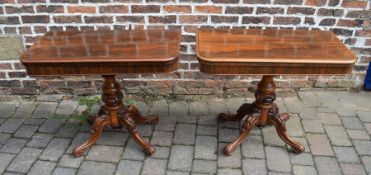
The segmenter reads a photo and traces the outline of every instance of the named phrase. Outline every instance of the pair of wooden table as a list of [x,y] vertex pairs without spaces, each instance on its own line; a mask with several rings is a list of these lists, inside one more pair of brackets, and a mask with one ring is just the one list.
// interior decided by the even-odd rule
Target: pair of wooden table
[[[274,102],[276,96],[275,91],[276,87],[272,76],[290,74],[345,74],[351,72],[356,56],[350,52],[333,33],[328,31],[286,30],[276,30],[204,29],[198,29],[197,34],[197,54],[202,72],[213,74],[246,74],[263,75],[262,79],[258,84],[255,94],[256,100],[251,104],[244,104],[240,107],[235,115],[220,113],[218,118],[223,121],[240,121],[246,116],[241,133],[234,141],[225,147],[224,153],[228,155],[235,149],[248,134],[255,125],[262,126],[269,124],[274,125],[280,137],[297,153],[303,152],[304,148],[301,144],[291,139],[287,135],[284,122],[289,118],[289,114],[280,114],[277,106]],[[99,138],[105,126],[116,128],[126,127],[135,141],[142,147],[147,155],[152,155],[155,151],[154,147],[144,141],[138,133],[136,127],[136,123],[145,124],[155,124],[159,120],[158,116],[143,117],[135,106],[124,105],[122,101],[123,97],[120,85],[115,79],[115,75],[126,73],[149,73],[170,72],[178,69],[178,65],[180,42],[180,32],[176,30],[127,30],[99,32],[95,31],[52,31],[47,33],[21,56],[21,60],[30,76],[71,75],[101,75],[104,79],[102,99],[104,104],[99,111],[93,125],[93,133],[87,141],[74,149],[74,156],[80,156]]]

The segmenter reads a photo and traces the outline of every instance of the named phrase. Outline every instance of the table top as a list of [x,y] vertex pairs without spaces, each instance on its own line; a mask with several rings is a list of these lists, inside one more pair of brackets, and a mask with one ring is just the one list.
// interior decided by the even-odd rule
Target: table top
[[199,58],[206,61],[237,62],[263,62],[308,63],[331,63],[346,64],[353,63],[356,61],[356,57],[331,31],[322,31],[316,30],[312,31],[308,30],[286,30],[288,29],[274,30],[250,29],[249,30],[239,29],[199,29],[197,33],[197,53]]
[[[67,70],[70,64],[76,63],[74,69],[87,68],[96,68],[96,74],[102,73],[106,74],[111,73],[149,73],[162,72],[162,70],[143,70],[150,68],[151,64],[155,67],[154,64],[166,66],[170,63],[178,62],[180,43],[180,30],[125,30],[103,31],[78,31],[74,30],[68,31],[62,31],[58,30],[48,32],[26,51],[21,56],[21,61],[25,66],[29,73],[37,75],[44,74],[48,72],[32,71],[28,68],[35,68],[37,65],[40,68],[51,68],[50,66],[59,66],[60,70],[64,65],[64,69],[57,72],[51,70],[48,73],[55,75],[74,74],[95,74],[93,70],[85,71]],[[125,67],[120,69],[112,70],[105,69],[111,66],[118,66],[118,64]],[[125,70],[129,65],[138,67],[134,70]],[[139,67],[141,65],[145,65],[147,68]],[[103,64],[107,67],[102,68]],[[128,65],[126,67],[122,64]]]
[[[200,29],[197,32],[196,42],[197,46],[197,55],[202,67],[202,64],[223,63],[232,63],[249,66],[253,65],[258,66],[268,66],[272,67],[283,66],[289,68],[304,66],[304,64],[315,64],[320,67],[336,65],[340,65],[347,66],[349,71],[349,67],[352,67],[356,60],[356,56],[330,31],[308,30],[293,30],[283,29],[279,30],[271,29],[264,30],[260,29]],[[288,74],[328,74],[332,72],[318,72],[314,71],[298,72],[293,71],[286,73]],[[267,74],[286,74],[285,72],[269,72],[268,70]],[[257,74],[265,74],[265,71],[258,71]]]

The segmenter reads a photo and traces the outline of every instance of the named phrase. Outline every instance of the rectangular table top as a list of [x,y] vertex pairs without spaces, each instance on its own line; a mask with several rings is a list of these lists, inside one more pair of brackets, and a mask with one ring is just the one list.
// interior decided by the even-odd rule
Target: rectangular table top
[[[170,63],[177,63],[179,54],[180,44],[180,30],[126,30],[104,31],[51,31],[47,33],[26,51],[21,55],[21,62],[24,64],[31,75],[58,74],[58,75],[85,74],[104,74],[135,73],[168,72],[165,67],[157,71],[150,67],[151,63],[154,67],[163,65],[169,67]],[[51,68],[51,66],[58,67],[59,71],[47,70]],[[116,69],[106,69],[111,66],[116,67]],[[31,69],[38,66],[40,70]],[[68,68],[68,66],[73,66],[74,70]],[[118,65],[124,66],[119,70]],[[178,67],[174,65],[171,70]],[[91,69],[88,71],[83,71],[83,69]],[[137,67],[134,69],[126,66]],[[45,68],[44,73],[40,68]],[[65,70],[60,66],[65,66]],[[96,68],[95,72],[92,68]]]
[[[265,30],[261,29],[199,29],[197,32],[197,55],[200,62],[201,71],[208,73],[219,74],[342,74],[350,72],[356,60],[356,56],[330,31],[308,30],[293,30],[281,29],[282,30],[269,29]],[[220,70],[209,70],[213,67]],[[235,68],[240,70],[232,70]],[[334,69],[337,66],[338,70]],[[301,68],[306,67],[306,69]]]

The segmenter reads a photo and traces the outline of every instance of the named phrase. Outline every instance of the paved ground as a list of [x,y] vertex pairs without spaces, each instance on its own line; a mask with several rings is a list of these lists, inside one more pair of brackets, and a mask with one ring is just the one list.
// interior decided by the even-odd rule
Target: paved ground
[[77,158],[71,156],[72,148],[86,139],[89,135],[89,125],[80,126],[77,119],[67,121],[64,117],[59,118],[54,116],[69,115],[76,111],[83,111],[85,107],[74,100],[61,100],[61,96],[40,96],[36,102],[23,100],[0,103],[0,174],[85,174],[89,175],[120,174],[132,175],[141,174],[155,175],[160,174],[174,175],[193,174],[214,174],[227,175],[250,174],[313,174],[329,175],[334,174],[371,174],[371,93],[325,92],[299,92],[298,96],[278,98],[277,102],[283,112],[290,112],[292,117],[286,124],[289,133],[306,146],[306,152],[298,155],[293,154],[278,137],[272,127],[267,127],[262,130],[255,128],[252,133],[229,158],[220,153],[223,146],[239,133],[238,122],[217,123],[214,114],[223,111],[235,111],[236,107],[245,102],[251,102],[252,99],[237,98],[227,99],[209,99],[202,102],[189,102],[183,101],[169,102],[162,100],[146,104],[139,101],[135,104],[145,113],[162,114],[160,123],[155,126],[140,126],[139,130],[146,139],[157,148],[157,152],[151,157],[145,157],[124,129],[120,131],[107,129],[100,140],[84,156]]

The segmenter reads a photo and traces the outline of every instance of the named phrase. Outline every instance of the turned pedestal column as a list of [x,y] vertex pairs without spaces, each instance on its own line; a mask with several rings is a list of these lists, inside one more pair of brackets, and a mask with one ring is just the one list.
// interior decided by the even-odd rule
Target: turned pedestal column
[[94,144],[100,136],[103,130],[107,126],[117,129],[119,129],[125,126],[129,132],[132,138],[143,148],[144,152],[148,155],[152,155],[155,151],[154,147],[144,141],[142,137],[138,133],[136,127],[136,123],[145,124],[156,124],[160,119],[156,116],[143,117],[135,106],[127,106],[122,103],[123,95],[121,88],[119,84],[116,80],[114,75],[103,75],[104,80],[103,89],[102,100],[104,104],[99,111],[97,116],[93,124],[93,129],[92,134],[88,140],[74,149],[73,153],[75,156],[79,156],[83,154],[86,150]]
[[248,103],[244,104],[238,109],[236,114],[232,115],[222,113],[217,116],[220,121],[239,121],[247,116],[243,124],[243,128],[238,137],[224,148],[224,153],[229,156],[235,150],[238,145],[240,145],[244,138],[246,138],[254,126],[264,127],[268,124],[272,124],[275,128],[280,138],[292,148],[295,153],[300,153],[304,151],[304,147],[299,143],[289,138],[287,134],[285,124],[284,122],[289,119],[289,115],[287,113],[279,114],[279,110],[277,106],[274,102],[276,98],[275,89],[276,91],[276,86],[273,80],[273,76],[263,76],[261,80],[258,84],[255,93],[255,102],[250,104]]

